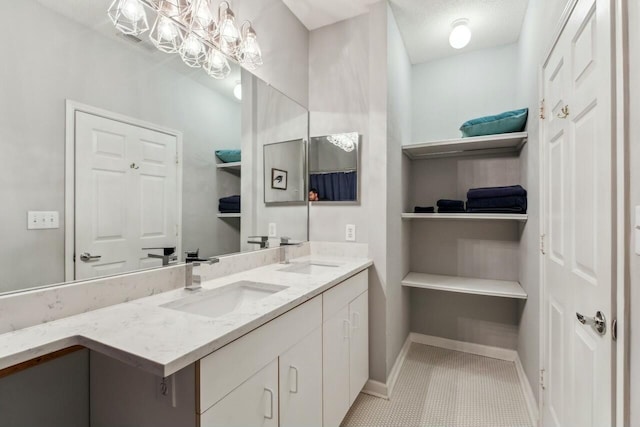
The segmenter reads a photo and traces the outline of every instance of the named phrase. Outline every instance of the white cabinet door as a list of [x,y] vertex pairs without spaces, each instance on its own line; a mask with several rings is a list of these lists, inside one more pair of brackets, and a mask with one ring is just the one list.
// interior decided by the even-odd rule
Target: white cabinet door
[[280,427],[322,427],[322,328],[318,328],[296,345],[281,355],[279,360],[280,370]]
[[349,337],[350,333],[349,314],[349,308],[347,304],[337,312],[323,322],[323,426],[328,427],[338,427],[349,409]]
[[278,427],[278,360],[276,359],[201,415],[200,427]]
[[362,294],[349,304],[349,316],[351,328],[350,351],[350,384],[349,388],[350,398],[349,402],[351,406],[369,378],[369,357],[368,322],[368,291]]

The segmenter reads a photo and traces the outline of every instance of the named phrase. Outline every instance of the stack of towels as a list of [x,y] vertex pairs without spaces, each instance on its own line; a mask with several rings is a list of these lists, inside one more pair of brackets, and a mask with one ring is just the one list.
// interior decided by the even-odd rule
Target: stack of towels
[[525,214],[527,211],[527,191],[519,184],[514,186],[500,187],[478,188],[469,190],[467,194],[467,211],[473,213],[502,213]]
[[238,194],[233,196],[225,197],[219,199],[219,213],[240,213],[240,197]]
[[465,206],[464,201],[460,200],[454,200],[442,199],[437,201],[438,213],[465,213]]

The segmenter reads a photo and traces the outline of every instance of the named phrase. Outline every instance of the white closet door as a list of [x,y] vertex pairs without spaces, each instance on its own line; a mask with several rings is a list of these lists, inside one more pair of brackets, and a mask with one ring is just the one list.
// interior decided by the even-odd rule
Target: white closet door
[[[76,164],[75,249],[76,257],[75,279],[84,279],[120,273],[160,265],[158,260],[149,260],[143,248],[154,247],[177,246],[177,226],[178,200],[176,155],[177,142],[174,136],[89,114],[76,112]],[[91,259],[83,259],[82,254],[91,255]]]
[[[546,249],[545,262],[545,319],[546,335],[544,365],[545,378],[543,426],[574,426],[597,427],[612,425],[612,342],[610,330],[612,311],[612,257],[613,243],[612,155],[613,147],[612,124],[612,62],[610,4],[608,0],[580,0],[574,10],[544,70],[545,96],[548,111],[544,131],[546,213],[545,218]],[[588,318],[595,317],[599,310],[607,319],[607,332],[601,335],[592,325],[579,323],[577,312]]]

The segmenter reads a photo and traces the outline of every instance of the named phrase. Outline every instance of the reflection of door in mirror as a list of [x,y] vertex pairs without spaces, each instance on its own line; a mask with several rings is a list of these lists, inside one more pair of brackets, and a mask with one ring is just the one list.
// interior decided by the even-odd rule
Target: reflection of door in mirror
[[178,209],[179,201],[177,152],[178,146],[177,136],[120,121],[78,111],[75,115],[75,167],[76,187],[75,198],[75,279],[84,279],[126,272],[163,265],[160,260],[147,257],[149,251],[143,248],[179,247],[179,236]]
[[345,133],[311,138],[309,153],[309,202],[342,202],[353,203],[358,201],[359,144],[360,136],[356,133]]

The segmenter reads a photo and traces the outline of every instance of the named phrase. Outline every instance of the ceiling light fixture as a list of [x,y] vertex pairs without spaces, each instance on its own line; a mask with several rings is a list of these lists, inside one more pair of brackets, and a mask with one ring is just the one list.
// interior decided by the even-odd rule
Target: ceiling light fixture
[[186,65],[196,68],[203,67],[207,74],[217,79],[224,79],[229,75],[231,70],[228,59],[232,60],[252,71],[263,64],[262,55],[255,31],[249,21],[245,21],[240,29],[236,26],[235,15],[227,1],[222,1],[217,8],[217,17],[212,6],[213,0],[114,0],[108,10],[108,14],[116,28],[124,34],[138,36],[149,30],[145,7],[155,12],[157,16],[150,34],[151,42],[161,51],[167,53],[179,53]]
[[472,34],[469,27],[469,23],[468,19],[458,19],[452,23],[452,30],[449,38],[449,42],[452,47],[456,49],[461,49],[468,45],[471,39]]
[[327,138],[329,142],[347,152],[352,152],[356,148],[359,137],[358,133],[345,133],[341,134],[337,134],[328,136]]

